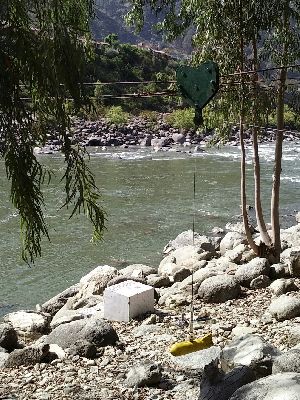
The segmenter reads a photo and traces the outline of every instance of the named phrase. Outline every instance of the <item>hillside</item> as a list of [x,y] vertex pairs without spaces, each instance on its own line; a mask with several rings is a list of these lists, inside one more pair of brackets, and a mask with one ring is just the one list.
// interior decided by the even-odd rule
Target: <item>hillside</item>
[[[107,42],[97,46],[95,53],[95,58],[87,66],[85,80],[87,82],[103,82],[105,85],[99,85],[94,88],[92,86],[85,88],[87,95],[96,97],[97,104],[106,105],[122,105],[126,110],[130,111],[138,108],[142,109],[163,110],[168,108],[172,102],[168,97],[159,97],[139,98],[138,102],[127,98],[125,100],[117,98],[110,98],[110,96],[122,96],[127,93],[146,94],[164,91],[169,88],[169,83],[155,83],[158,81],[167,81],[175,79],[175,70],[177,66],[177,61],[158,51],[154,51],[134,45],[120,43],[113,34],[106,37]],[[125,82],[143,82],[148,81],[148,84],[141,84],[126,85],[112,84],[112,82]]]
[[158,21],[156,17],[153,13],[147,12],[145,19],[145,25],[143,29],[139,34],[135,33],[133,29],[125,25],[124,17],[129,9],[129,4],[122,0],[95,0],[95,18],[91,24],[92,33],[95,40],[101,40],[110,33],[115,33],[118,35],[121,42],[134,44],[143,43],[153,48],[159,49],[172,48],[185,54],[191,52],[191,41],[192,31],[189,31],[185,37],[172,43],[166,42],[160,33],[156,32],[154,26]]

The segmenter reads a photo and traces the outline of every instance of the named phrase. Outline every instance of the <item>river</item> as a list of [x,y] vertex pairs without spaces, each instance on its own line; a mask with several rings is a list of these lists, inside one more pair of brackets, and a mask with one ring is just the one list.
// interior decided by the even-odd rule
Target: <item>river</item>
[[[196,231],[206,234],[215,226],[223,227],[229,221],[238,216],[240,212],[239,187],[239,149],[235,146],[234,147],[210,148],[200,153],[187,153],[185,147],[180,150],[155,152],[151,149],[134,148],[125,150],[120,148],[92,149],[90,163],[103,196],[102,201],[107,213],[107,228],[102,242],[97,245],[90,243],[91,227],[84,216],[76,216],[69,220],[70,211],[60,208],[64,201],[63,185],[58,183],[63,171],[63,158],[59,154],[39,156],[41,161],[55,172],[55,177],[48,187],[45,187],[46,208],[45,213],[52,242],[43,241],[43,255],[30,268],[21,259],[19,224],[18,215],[11,205],[9,199],[9,184],[6,179],[2,160],[0,166],[0,316],[11,310],[34,307],[35,303],[41,303],[77,281],[85,274],[98,265],[108,264],[119,268],[130,263],[145,263],[157,267],[162,257],[162,250],[167,242],[181,232],[191,228],[194,213],[196,222]],[[287,142],[284,147],[281,189],[281,212],[284,225],[296,222],[291,215],[300,209],[300,143]],[[274,145],[266,144],[261,146],[263,204],[269,217],[272,171],[272,163],[274,156]],[[251,158],[251,150],[249,150],[247,161],[248,191],[248,204],[253,204],[253,176]],[[193,176],[196,171],[196,200],[193,202]]]

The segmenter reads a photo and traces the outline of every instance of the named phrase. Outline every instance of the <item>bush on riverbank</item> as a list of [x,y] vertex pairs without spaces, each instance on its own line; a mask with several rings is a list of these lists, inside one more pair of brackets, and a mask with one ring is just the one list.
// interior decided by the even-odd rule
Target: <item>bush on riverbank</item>
[[175,128],[182,129],[195,129],[194,118],[194,113],[195,113],[193,108],[187,108],[183,109],[175,110],[166,117],[166,122],[170,125]]
[[[288,105],[286,104],[284,107],[284,118],[286,126],[292,129],[300,130],[300,114],[298,113]],[[269,121],[270,125],[276,126],[276,113],[275,111],[269,115]]]
[[128,122],[129,118],[129,114],[123,110],[121,106],[112,106],[106,110],[105,116],[108,121],[109,122],[115,124],[124,124]]

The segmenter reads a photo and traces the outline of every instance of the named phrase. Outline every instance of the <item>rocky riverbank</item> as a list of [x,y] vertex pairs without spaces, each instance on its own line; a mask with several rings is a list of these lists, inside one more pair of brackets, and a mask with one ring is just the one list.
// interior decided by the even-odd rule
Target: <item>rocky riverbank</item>
[[[204,147],[211,143],[213,143],[217,145],[221,143],[214,131],[207,131],[202,133],[198,133],[193,129],[179,129],[171,127],[165,120],[162,114],[156,122],[136,117],[132,119],[127,124],[118,125],[110,123],[104,118],[94,121],[89,121],[81,119],[73,119],[70,131],[70,138],[74,144],[80,144],[84,146],[96,146],[100,147],[119,146],[127,147],[132,146],[153,147],[157,149],[162,148],[166,149],[176,145],[191,146],[199,148]],[[50,153],[59,151],[60,147],[60,140],[54,131],[48,134],[48,140],[46,146],[42,148],[36,148],[37,153]],[[275,140],[276,133],[275,129],[269,128],[261,132],[260,142],[271,142]],[[231,133],[226,142],[231,145],[238,145],[239,141],[239,132],[238,127],[233,127]],[[288,130],[285,134],[285,141],[300,141],[300,132],[292,131]],[[245,134],[245,145],[251,145],[251,131],[246,129]]]
[[[226,229],[214,229],[211,236],[195,235],[194,245],[191,231],[184,232],[165,246],[163,259],[159,266],[131,265],[119,271],[111,266],[99,266],[81,279],[79,283],[67,289],[34,310],[14,312],[6,315],[0,329],[0,398],[24,400],[99,399],[136,399],[263,400],[300,400],[300,216],[298,212],[296,225],[282,231],[282,245],[281,263],[271,265],[265,258],[257,258],[245,243],[245,236],[241,224],[227,224]],[[109,322],[103,318],[103,294],[106,288],[128,280],[138,281],[155,289],[155,311],[127,322]],[[201,337],[211,331],[214,345],[210,348],[179,357],[172,356],[169,352],[170,344],[186,339],[189,329],[192,280],[195,295],[193,324],[196,337]],[[258,242],[259,237],[253,228],[253,235]]]

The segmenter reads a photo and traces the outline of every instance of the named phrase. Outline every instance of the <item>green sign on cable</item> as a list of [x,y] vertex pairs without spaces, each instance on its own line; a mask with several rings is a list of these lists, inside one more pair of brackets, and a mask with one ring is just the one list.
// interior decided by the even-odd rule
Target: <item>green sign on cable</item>
[[216,94],[219,88],[219,72],[218,65],[212,61],[208,61],[197,67],[183,66],[178,68],[176,72],[177,84],[182,95],[191,106],[195,108],[195,115],[194,122],[197,127],[203,123],[202,110]]

